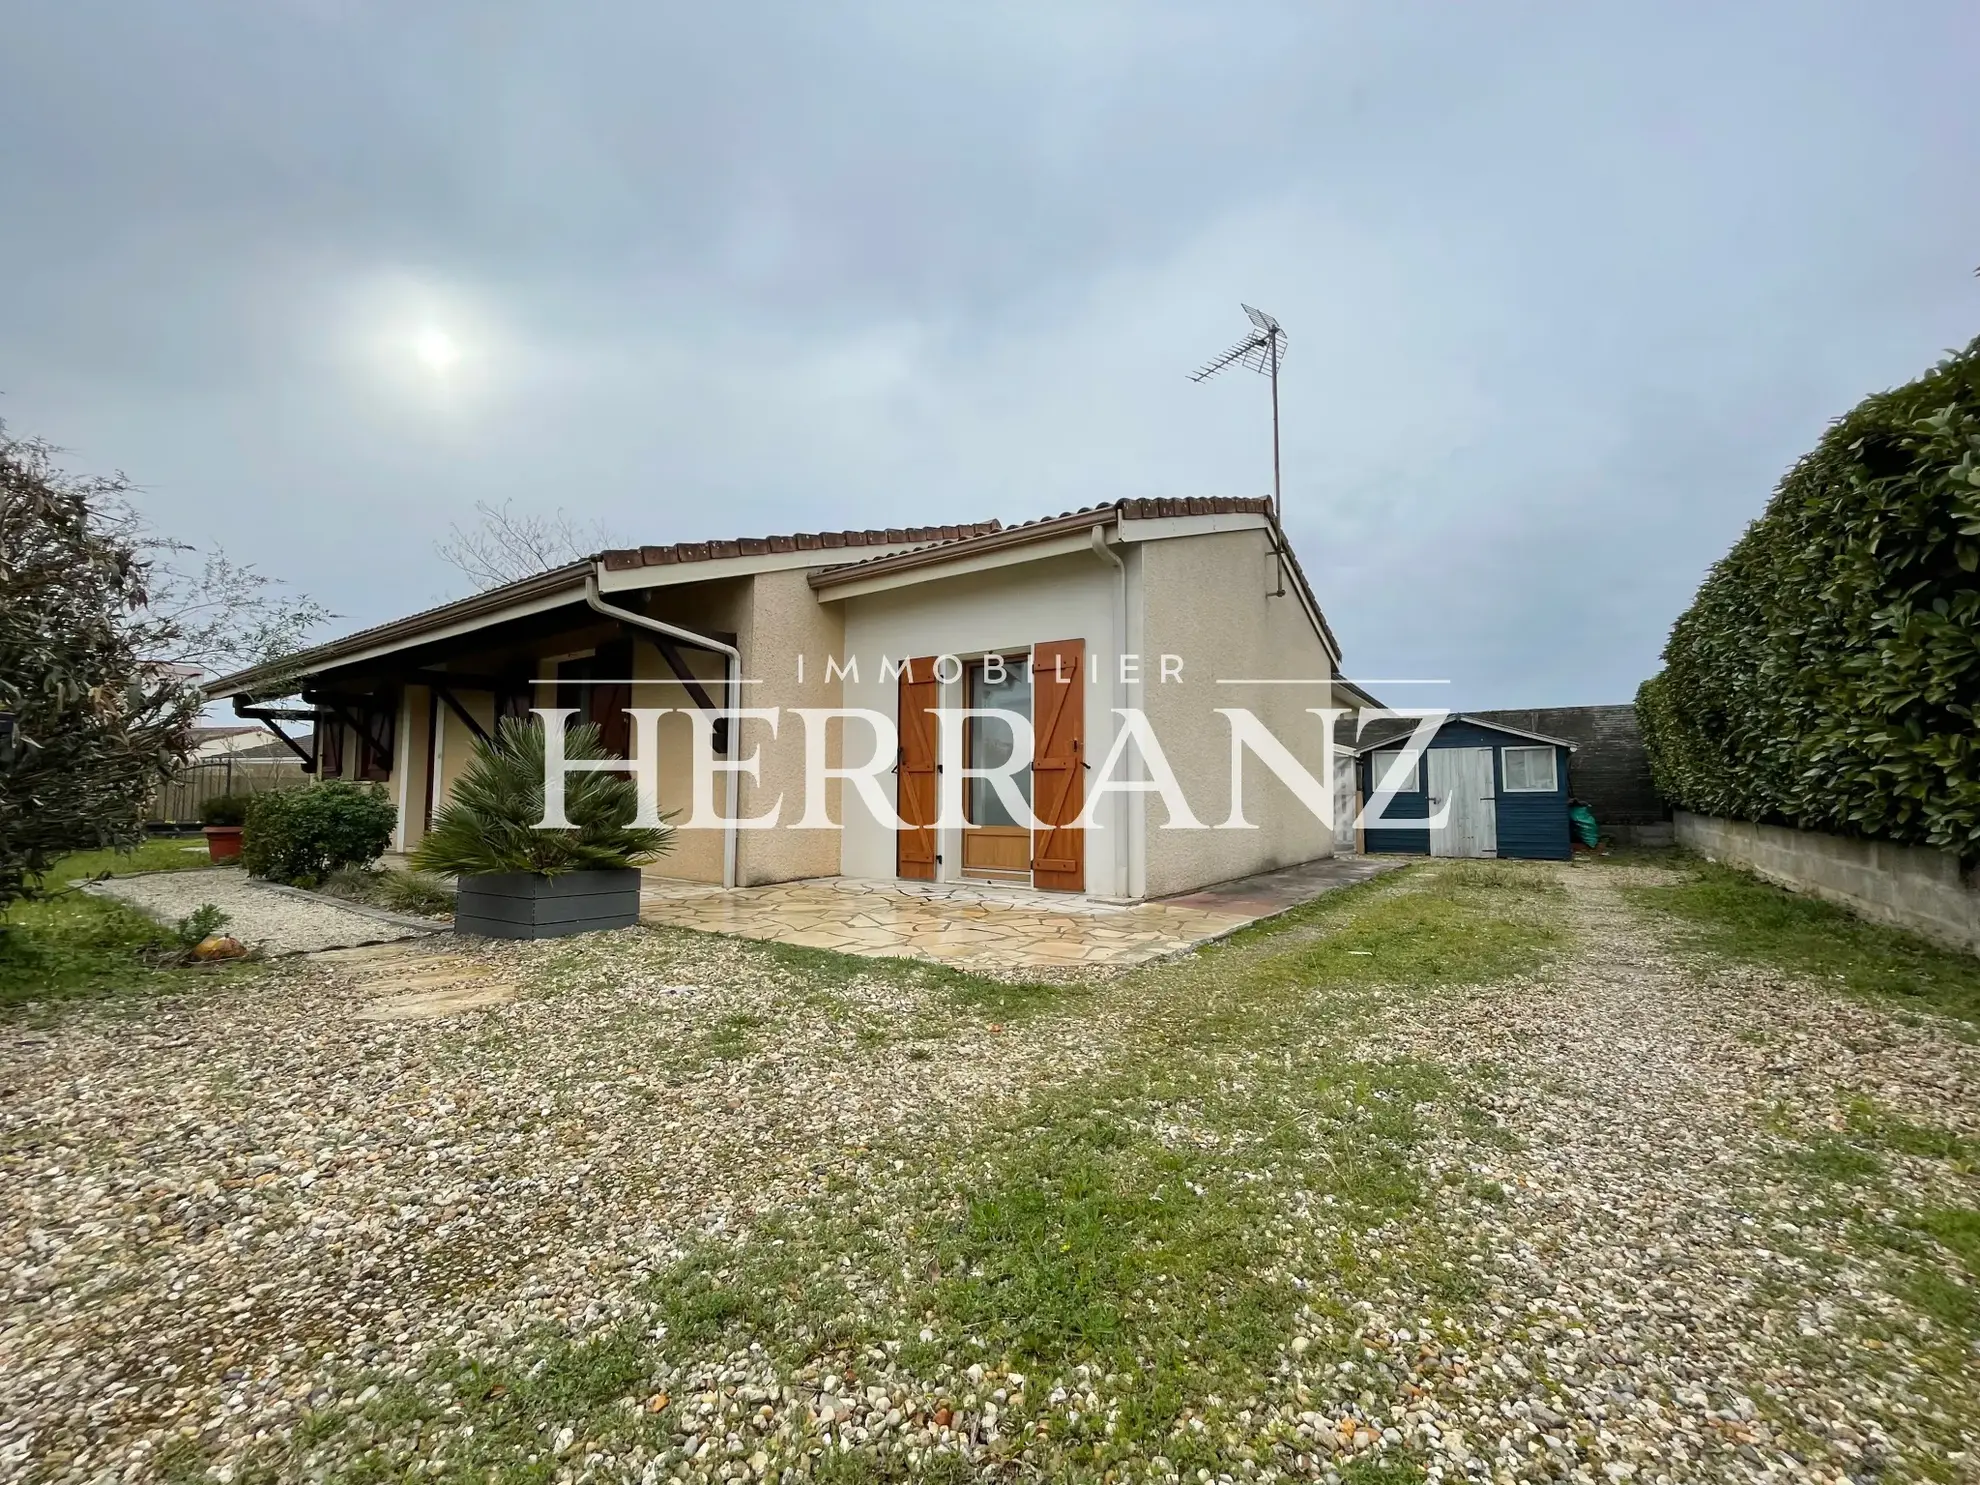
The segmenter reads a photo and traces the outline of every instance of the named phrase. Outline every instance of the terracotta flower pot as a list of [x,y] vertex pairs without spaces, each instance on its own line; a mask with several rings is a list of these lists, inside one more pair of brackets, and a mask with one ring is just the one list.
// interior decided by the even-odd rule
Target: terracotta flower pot
[[202,829],[208,845],[210,859],[214,864],[236,860],[240,858],[243,828],[239,826],[207,826]]

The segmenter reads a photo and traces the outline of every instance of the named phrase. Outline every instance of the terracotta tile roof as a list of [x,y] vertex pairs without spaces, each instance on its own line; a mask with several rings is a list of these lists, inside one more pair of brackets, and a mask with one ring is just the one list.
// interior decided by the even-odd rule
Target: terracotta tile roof
[[802,533],[608,550],[598,557],[609,571],[772,554],[814,551],[824,553],[871,547],[930,544],[966,539],[1004,529],[998,520],[954,525]]
[[[811,576],[812,587],[820,590],[859,578],[868,571],[913,567],[948,559],[947,547],[965,544],[988,550],[1053,535],[1055,528],[1073,530],[1109,519],[1143,520],[1235,514],[1261,515],[1278,531],[1270,499],[1262,497],[1197,497],[1193,498],[1138,498],[1097,504],[1008,526],[988,522],[987,528],[954,538],[942,538],[904,551],[878,554],[841,563],[823,563]],[[1292,578],[1310,608],[1328,648],[1338,658],[1342,649],[1290,544],[1279,534],[1277,539]]]
[[[330,664],[372,643],[398,640],[442,623],[482,617],[520,600],[547,595],[580,582],[594,560],[615,572],[763,555],[812,552],[821,554],[814,584],[823,576],[896,559],[909,559],[942,547],[971,542],[994,544],[1021,542],[1054,526],[1074,527],[1097,518],[1152,519],[1237,513],[1271,516],[1271,501],[1260,497],[1122,499],[1007,526],[998,520],[944,525],[805,533],[617,549],[369,628],[289,657],[278,666],[255,667],[209,684],[209,696],[249,690],[256,680]],[[1283,544],[1293,573],[1317,615],[1320,611],[1297,561]],[[906,545],[909,551],[840,557],[835,554]],[[1318,621],[1336,655],[1339,648],[1323,615]]]

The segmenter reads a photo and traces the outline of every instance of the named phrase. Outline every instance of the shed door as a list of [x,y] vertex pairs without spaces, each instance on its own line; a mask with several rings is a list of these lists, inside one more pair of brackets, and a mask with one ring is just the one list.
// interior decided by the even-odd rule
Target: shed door
[[1430,854],[1443,857],[1495,857],[1497,848],[1493,750],[1489,748],[1432,748],[1427,751],[1429,808],[1433,818],[1447,800],[1450,808],[1444,827],[1430,830]]
[[1356,763],[1353,755],[1337,749],[1333,761],[1334,851],[1338,854],[1353,854],[1357,848],[1357,834],[1355,828],[1358,796]]
[[1036,888],[1079,892],[1085,890],[1083,831],[1074,824],[1084,805],[1083,727],[1086,685],[1083,639],[1037,644],[1032,655],[1034,736],[1032,779],[1034,813],[1043,828],[1033,831],[1031,867]]
[[934,657],[912,660],[900,676],[898,698],[899,750],[897,764],[897,809],[904,826],[897,835],[897,875],[902,878],[933,881],[936,876],[936,822],[938,805],[936,708],[940,705],[938,684],[934,676]]

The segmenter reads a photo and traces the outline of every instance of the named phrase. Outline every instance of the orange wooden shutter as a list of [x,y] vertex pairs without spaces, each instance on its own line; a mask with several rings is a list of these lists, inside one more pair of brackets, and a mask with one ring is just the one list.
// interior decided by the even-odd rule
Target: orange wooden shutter
[[1033,831],[1032,854],[1033,886],[1046,890],[1084,891],[1084,832],[1075,823],[1084,805],[1084,733],[1085,674],[1083,639],[1037,644],[1033,651],[1034,755],[1032,769],[1033,809],[1043,828]]
[[897,766],[897,809],[905,827],[897,833],[897,875],[906,879],[934,880],[936,876],[936,822],[938,805],[937,718],[933,711],[940,706],[939,688],[934,675],[935,657],[911,660],[899,679],[898,707],[899,751]]

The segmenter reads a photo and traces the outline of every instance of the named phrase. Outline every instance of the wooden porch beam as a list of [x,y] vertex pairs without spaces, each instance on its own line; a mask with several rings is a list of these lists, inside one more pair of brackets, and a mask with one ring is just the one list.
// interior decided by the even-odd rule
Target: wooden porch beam
[[233,711],[242,719],[259,721],[300,759],[303,772],[314,773],[317,767],[316,759],[311,751],[306,750],[280,726],[281,721],[308,721],[320,726],[320,717],[317,711],[292,708],[272,708],[256,707],[237,694],[233,699]]
[[431,689],[470,730],[481,743],[486,744],[490,741],[489,734],[463,706],[448,687],[436,681],[430,681]]

